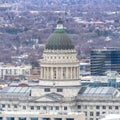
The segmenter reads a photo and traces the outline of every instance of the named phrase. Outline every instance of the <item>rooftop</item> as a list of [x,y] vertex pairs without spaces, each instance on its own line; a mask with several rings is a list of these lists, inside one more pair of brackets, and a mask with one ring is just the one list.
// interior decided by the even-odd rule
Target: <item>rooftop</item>
[[85,87],[87,88],[84,87],[80,89],[79,94],[80,96],[84,96],[89,97],[87,96],[92,97],[119,97],[120,96],[120,92],[115,88],[111,87]]
[[3,88],[0,92],[0,96],[4,95],[11,96],[29,96],[30,94],[30,87],[7,87]]

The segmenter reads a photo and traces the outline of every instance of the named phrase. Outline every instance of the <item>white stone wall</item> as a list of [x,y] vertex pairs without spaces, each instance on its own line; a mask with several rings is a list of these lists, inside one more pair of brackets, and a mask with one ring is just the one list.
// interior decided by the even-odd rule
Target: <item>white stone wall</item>
[[[38,99],[39,100],[32,102],[34,101],[30,102],[29,102],[26,100],[22,102],[15,101],[13,100],[12,102],[8,101],[1,101],[1,104],[0,104],[2,111],[1,110],[1,114],[3,111],[5,112],[18,113],[16,112],[30,113],[28,112],[34,113],[38,112],[40,115],[44,114],[48,114],[48,115],[53,113],[57,113],[55,114],[59,115],[59,113],[64,113],[68,115],[70,113],[74,113],[75,115],[76,111],[74,111],[73,106],[73,104],[70,104],[71,99],[68,98],[67,101],[60,101],[62,102],[58,101],[59,102],[55,101],[57,102],[53,101],[49,101],[49,100],[44,98],[42,102],[41,99]],[[37,109],[38,105],[40,108],[41,109]],[[4,104],[4,108],[3,106]],[[1,115],[0,113],[0,117]],[[68,109],[65,109],[66,108]]]
[[[83,100],[79,100],[79,102],[78,102],[76,107],[79,112],[84,112],[86,116],[86,120],[91,120],[89,119],[95,120],[99,120],[100,117],[106,114],[113,114],[117,113],[117,114],[119,113],[120,115],[120,106],[119,102],[115,101],[117,102],[110,100],[113,98],[108,98],[108,100],[96,100],[96,102],[93,98],[93,100],[88,100],[90,101],[86,100],[82,99]],[[80,108],[77,107],[79,106]]]
[[50,118],[50,120],[54,120],[54,118],[62,118],[62,120],[66,120],[68,118],[74,118],[74,120],[85,120],[85,118],[84,113],[78,113],[80,114],[76,113],[71,113],[66,115],[62,115],[54,113],[50,114],[39,114],[39,112],[22,112],[20,111],[16,112],[12,111],[14,112],[2,112],[0,115],[2,118],[3,116],[3,120],[6,120],[7,117],[14,117],[14,120],[18,120],[19,117],[25,117],[26,119],[27,120],[31,120],[29,119],[34,117],[39,119],[37,120],[43,120],[43,118]]
[[[34,96],[42,96],[46,94],[54,92],[54,93],[58,93],[58,94],[62,95],[67,98],[67,97],[71,98],[69,97],[73,97],[77,96],[78,93],[80,88],[79,89],[79,85],[78,87],[73,86],[75,87],[62,87],[58,86],[52,87],[47,86],[49,87],[39,88],[33,88],[32,91],[31,95]],[[45,92],[45,88],[50,88],[50,91],[49,92]],[[57,89],[62,89],[62,92],[58,92]]]

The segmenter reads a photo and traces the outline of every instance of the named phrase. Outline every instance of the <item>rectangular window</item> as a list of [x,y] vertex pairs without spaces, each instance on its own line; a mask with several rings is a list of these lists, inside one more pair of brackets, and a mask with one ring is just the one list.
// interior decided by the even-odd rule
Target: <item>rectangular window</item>
[[100,114],[100,112],[96,112],[96,116],[99,116]]
[[93,118],[90,118],[90,120],[93,120]]
[[93,109],[93,106],[89,106],[89,109]]
[[59,106],[54,107],[57,109],[55,110],[59,110]]
[[5,108],[5,104],[2,104],[2,108]]
[[50,110],[53,110],[53,106],[50,106]]
[[106,106],[102,106],[103,109],[106,109]]
[[46,106],[43,106],[43,110],[46,110]]
[[35,107],[38,109],[36,110],[40,110],[40,106]]
[[23,106],[23,110],[26,110],[26,106]]
[[84,108],[82,109],[87,109],[87,105],[86,105],[82,107]]
[[36,117],[31,117],[30,120],[38,120],[38,118]]
[[64,106],[64,110],[67,110],[67,106]]
[[14,108],[17,108],[17,106],[18,105],[14,104]]
[[10,108],[10,104],[8,104],[8,108]]
[[90,120],[93,120],[93,118],[90,118]]
[[74,120],[74,118],[66,118],[66,120]]
[[62,118],[54,118],[54,120],[62,120]]
[[112,109],[112,106],[109,106],[109,109]]
[[7,120],[14,120],[14,117],[7,117]]
[[63,92],[63,89],[62,88],[58,88],[57,91],[58,92]]
[[17,120],[26,120],[26,117],[19,117],[19,119]]
[[100,106],[96,106],[96,109],[100,109]]
[[85,115],[86,117],[87,115],[87,111],[84,111]]
[[118,106],[115,106],[115,109],[118,109]]
[[46,92],[50,92],[50,88],[45,88],[44,91]]
[[107,112],[102,112],[102,114],[105,114]]
[[42,118],[42,120],[52,120],[49,118]]
[[93,112],[90,112],[90,116],[93,116]]
[[30,106],[30,109],[33,110],[34,110],[34,106]]
[[81,105],[78,105],[77,108],[80,109],[81,109]]

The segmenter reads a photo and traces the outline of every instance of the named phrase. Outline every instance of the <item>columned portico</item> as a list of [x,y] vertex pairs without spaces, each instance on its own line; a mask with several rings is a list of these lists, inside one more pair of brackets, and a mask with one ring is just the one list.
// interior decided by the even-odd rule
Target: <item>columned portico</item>
[[[79,90],[80,83],[79,74],[79,60],[77,59],[77,55],[76,50],[75,50],[73,45],[70,39],[65,32],[63,27],[62,22],[60,19],[57,24],[57,28],[55,30],[53,34],[51,34],[46,45],[46,47],[43,54],[43,58],[41,61],[41,81],[44,81],[44,85],[51,85],[52,80],[55,87],[57,87],[63,89],[65,92],[65,88],[66,89],[72,92],[73,90],[71,89],[77,89],[75,90],[76,92],[75,94],[76,96]],[[69,89],[64,87],[67,86],[69,85]],[[64,88],[64,89],[62,88],[63,86]],[[66,96],[65,93],[64,95]],[[42,82],[41,83],[42,85]]]

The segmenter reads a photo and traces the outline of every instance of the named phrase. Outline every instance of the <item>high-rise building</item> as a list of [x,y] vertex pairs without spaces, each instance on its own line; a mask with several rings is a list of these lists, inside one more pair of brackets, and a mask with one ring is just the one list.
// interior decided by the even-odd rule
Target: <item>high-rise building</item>
[[120,48],[108,48],[104,49],[95,49],[91,51],[91,75],[97,76],[100,75],[104,75],[106,71],[118,71],[116,72],[120,73]]

